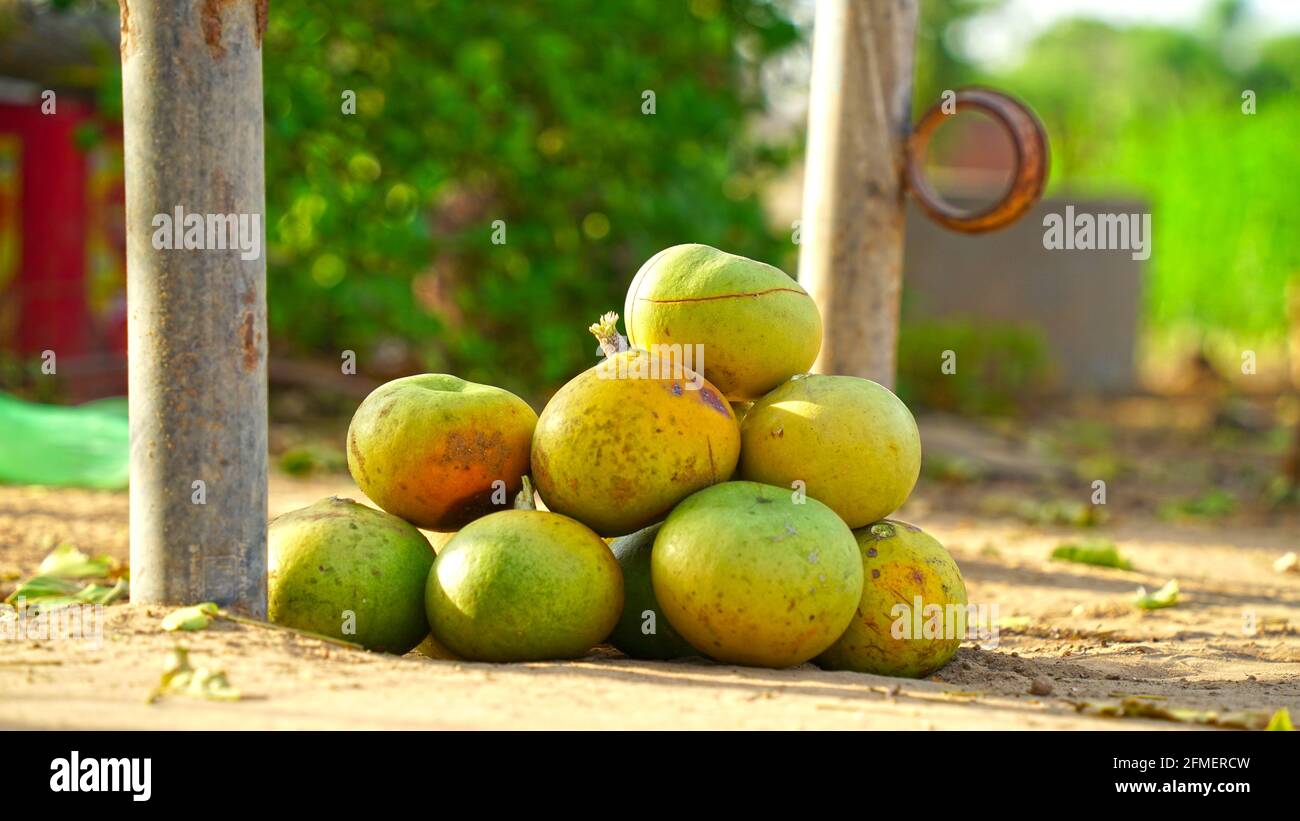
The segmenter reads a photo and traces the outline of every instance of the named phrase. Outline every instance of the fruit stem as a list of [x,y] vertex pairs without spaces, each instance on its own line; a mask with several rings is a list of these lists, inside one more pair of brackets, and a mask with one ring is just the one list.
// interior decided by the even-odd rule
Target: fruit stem
[[627,339],[618,333],[617,326],[619,315],[615,312],[608,312],[601,316],[599,321],[589,327],[589,331],[596,337],[606,357],[610,357],[618,353],[628,350],[629,346]]
[[514,508],[518,510],[537,510],[533,485],[528,475],[522,476],[522,488],[516,496],[514,503]]

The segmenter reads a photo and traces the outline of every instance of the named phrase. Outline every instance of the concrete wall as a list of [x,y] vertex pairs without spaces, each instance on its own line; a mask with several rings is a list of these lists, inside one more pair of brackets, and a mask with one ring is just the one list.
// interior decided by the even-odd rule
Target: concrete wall
[[[905,318],[959,317],[1028,323],[1041,328],[1058,367],[1062,389],[1121,393],[1137,387],[1135,356],[1140,309],[1143,261],[1133,259],[1131,250],[1045,250],[1043,216],[1049,213],[1065,214],[1066,205],[1073,205],[1076,213],[1107,214],[1149,213],[1149,206],[1138,200],[1053,199],[1044,201],[1013,226],[993,233],[970,236],[953,233],[933,223],[912,204],[908,208],[904,264]],[[1158,254],[1158,240],[1149,247]]]

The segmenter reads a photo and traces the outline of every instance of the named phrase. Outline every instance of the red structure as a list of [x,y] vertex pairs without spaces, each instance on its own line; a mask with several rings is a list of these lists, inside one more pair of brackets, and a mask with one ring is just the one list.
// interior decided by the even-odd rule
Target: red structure
[[89,105],[60,93],[52,113],[44,113],[42,98],[25,105],[0,101],[0,348],[7,356],[39,360],[44,350],[55,352],[58,375],[71,400],[125,393],[125,252],[120,128],[103,124]]

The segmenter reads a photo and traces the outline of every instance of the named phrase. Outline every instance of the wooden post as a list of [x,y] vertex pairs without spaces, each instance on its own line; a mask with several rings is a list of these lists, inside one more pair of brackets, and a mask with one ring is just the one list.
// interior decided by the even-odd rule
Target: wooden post
[[261,47],[267,12],[266,0],[171,0],[152,2],[120,0],[126,197],[130,430],[130,539],[132,600],[149,603],[191,603],[210,600],[260,618],[266,611],[267,438],[264,182]]
[[906,141],[910,130],[914,38],[918,8],[917,0],[818,0],[814,25],[813,59],[798,278],[820,308],[826,329],[815,371],[867,377],[892,388],[894,383],[903,250]]

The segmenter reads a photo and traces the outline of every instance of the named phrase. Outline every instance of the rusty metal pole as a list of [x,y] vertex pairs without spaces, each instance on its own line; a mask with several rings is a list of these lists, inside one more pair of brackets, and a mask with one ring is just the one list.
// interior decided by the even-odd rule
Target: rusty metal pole
[[820,307],[825,326],[824,341],[815,371],[867,377],[892,388],[894,383],[903,252],[906,142],[909,135],[917,0],[818,0],[814,25],[813,59],[798,278]]
[[130,431],[130,541],[132,600],[149,603],[191,603],[210,600],[262,618],[266,609],[267,438],[264,182],[261,40],[266,24],[266,0],[120,0],[126,198]]

